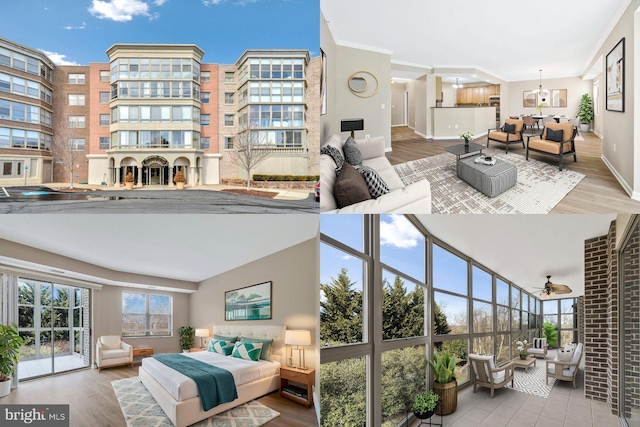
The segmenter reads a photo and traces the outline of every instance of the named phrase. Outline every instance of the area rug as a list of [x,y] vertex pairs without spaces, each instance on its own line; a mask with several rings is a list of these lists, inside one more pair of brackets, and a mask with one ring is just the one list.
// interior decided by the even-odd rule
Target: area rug
[[432,195],[432,213],[442,214],[480,213],[485,214],[509,214],[513,213],[530,214],[544,214],[552,210],[586,175],[566,169],[560,172],[557,163],[547,163],[533,159],[527,161],[524,156],[514,153],[506,154],[504,150],[490,149],[483,150],[483,154],[494,156],[517,166],[517,182],[515,186],[494,198],[489,198],[457,177],[455,156],[448,153],[396,165],[395,168],[405,185],[426,179],[430,182]]
[[514,368],[514,386],[508,385],[504,388],[510,388],[516,391],[544,398],[548,398],[550,392],[554,385],[556,380],[553,378],[549,378],[549,385],[546,384],[546,372],[545,374],[546,365],[545,360],[539,358],[536,362],[536,366],[529,366],[528,373],[522,368]]
[[[128,427],[173,427],[172,423],[143,384],[138,377],[134,377],[111,382]],[[255,401],[252,401],[199,422],[192,425],[199,427],[244,427],[261,426],[281,414]]]

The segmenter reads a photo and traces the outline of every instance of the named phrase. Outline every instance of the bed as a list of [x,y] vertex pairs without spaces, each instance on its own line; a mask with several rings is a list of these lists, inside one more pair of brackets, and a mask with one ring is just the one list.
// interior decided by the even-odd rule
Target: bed
[[178,427],[187,426],[267,394],[279,388],[279,370],[283,354],[285,327],[280,325],[260,325],[252,326],[216,325],[213,330],[215,335],[247,337],[248,338],[273,339],[272,361],[250,362],[228,356],[223,356],[207,351],[191,353],[187,356],[204,362],[217,364],[232,373],[236,384],[238,398],[230,402],[219,405],[208,411],[203,410],[195,382],[186,376],[151,358],[144,358],[142,365],[139,369],[139,378],[153,396],[170,420]]

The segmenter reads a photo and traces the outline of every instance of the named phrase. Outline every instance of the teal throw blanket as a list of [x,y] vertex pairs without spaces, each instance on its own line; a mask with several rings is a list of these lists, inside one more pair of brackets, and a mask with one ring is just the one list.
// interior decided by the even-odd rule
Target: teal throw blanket
[[189,377],[196,383],[201,401],[204,410],[207,411],[221,404],[233,401],[238,397],[236,386],[233,376],[229,371],[180,354],[162,354],[153,356],[156,360]]

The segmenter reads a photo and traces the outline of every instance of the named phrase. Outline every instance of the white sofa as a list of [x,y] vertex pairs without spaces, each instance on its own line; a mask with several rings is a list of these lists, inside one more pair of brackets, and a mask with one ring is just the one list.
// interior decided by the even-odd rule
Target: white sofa
[[99,372],[104,368],[108,367],[126,365],[131,365],[133,368],[133,347],[130,345],[122,341],[120,336],[102,336],[98,338],[96,345],[96,362]]
[[583,343],[578,343],[572,354],[570,362],[564,362],[557,359],[555,360],[546,360],[546,382],[548,385],[548,379],[553,378],[565,381],[572,381],[574,390],[576,387],[576,378],[583,352]]
[[[405,186],[393,167],[385,156],[385,144],[384,137],[377,137],[369,140],[356,140],[363,158],[363,165],[370,167],[376,171],[389,187],[390,192],[375,199],[368,200],[341,208],[337,205],[334,195],[334,185],[336,181],[335,169],[337,165],[329,155],[321,155],[320,164],[320,188],[321,192],[320,209],[321,213],[411,213],[415,214],[426,213],[431,213],[431,191],[429,182],[424,180]],[[339,135],[332,135],[322,146],[330,145],[337,148],[344,158],[342,146],[344,142]]]

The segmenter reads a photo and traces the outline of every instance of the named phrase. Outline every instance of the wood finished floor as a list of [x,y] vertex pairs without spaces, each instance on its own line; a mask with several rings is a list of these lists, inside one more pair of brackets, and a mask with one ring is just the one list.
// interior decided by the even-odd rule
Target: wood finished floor
[[[571,157],[565,158],[564,168],[582,173],[586,176],[550,213],[576,214],[581,213],[640,213],[640,202],[631,199],[601,159],[602,149],[602,140],[592,133],[581,133],[585,140],[576,143],[578,161],[574,163]],[[393,165],[445,153],[444,147],[461,143],[461,140],[440,140],[424,139],[408,127],[392,127],[392,152],[387,153],[387,157]],[[557,160],[537,153],[529,153],[531,158],[557,165]],[[525,156],[525,150],[521,145],[513,145],[509,146],[509,152]],[[486,136],[473,141],[479,144],[486,145]],[[504,145],[491,142],[490,147],[504,149]]]
[[[12,390],[10,395],[0,399],[0,404],[70,404],[70,427],[125,427],[126,423],[111,385],[112,381],[138,375],[138,367],[121,367],[103,370],[99,375],[97,369],[87,369],[71,373],[22,382],[18,388]],[[301,405],[279,396],[277,391],[256,400],[266,406],[280,412],[280,416],[265,425],[272,427],[318,426],[314,406],[308,409]]]

